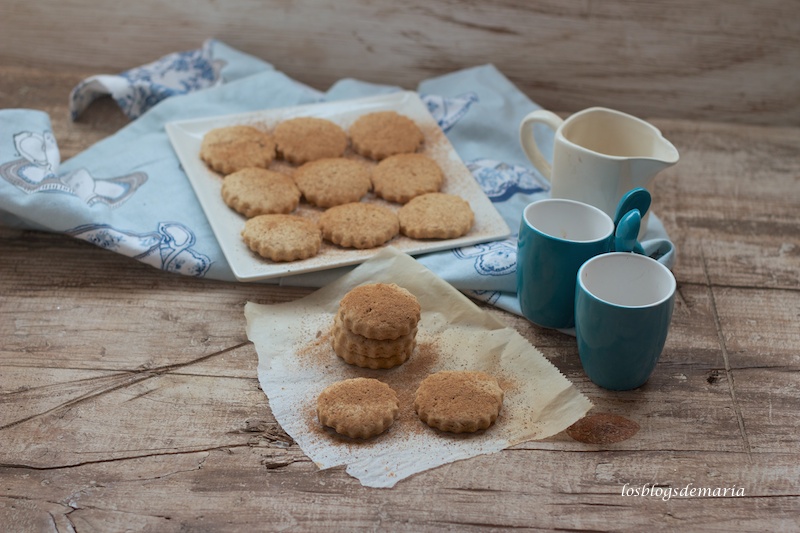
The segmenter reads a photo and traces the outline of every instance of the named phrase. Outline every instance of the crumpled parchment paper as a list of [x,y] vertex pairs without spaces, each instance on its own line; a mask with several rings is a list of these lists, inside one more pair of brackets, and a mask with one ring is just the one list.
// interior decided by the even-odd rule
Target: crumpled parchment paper
[[[366,487],[388,487],[413,474],[454,461],[498,451],[522,442],[545,438],[563,430],[585,415],[592,405],[533,345],[408,255],[388,246],[374,257],[327,286],[297,301],[272,305],[246,304],[247,334],[258,352],[258,377],[276,420],[321,469],[342,465]],[[376,282],[395,283],[415,294],[423,308],[415,352],[407,362],[390,370],[370,370],[349,365],[336,356],[331,346],[330,330],[341,298],[355,286]],[[456,436],[435,430],[420,421],[412,408],[416,388],[428,374],[441,370],[482,370],[497,378],[506,395],[497,423],[481,433]],[[340,436],[317,422],[315,401],[322,390],[335,381],[361,376],[377,378],[396,390],[401,404],[399,418],[387,432],[363,442]]]

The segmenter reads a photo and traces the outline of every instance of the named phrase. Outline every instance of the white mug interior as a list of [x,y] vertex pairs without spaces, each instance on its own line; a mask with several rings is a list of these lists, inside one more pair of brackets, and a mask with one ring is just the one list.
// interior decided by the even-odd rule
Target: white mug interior
[[612,305],[623,307],[646,307],[657,306],[672,297],[676,288],[676,281],[671,271],[664,265],[646,256],[633,253],[617,252],[597,256],[584,263],[578,273],[578,281],[582,288],[596,298]]
[[529,204],[524,210],[523,217],[527,225],[539,232],[550,237],[572,242],[595,242],[608,238],[614,231],[613,221],[605,212],[591,205],[568,199],[545,199]]

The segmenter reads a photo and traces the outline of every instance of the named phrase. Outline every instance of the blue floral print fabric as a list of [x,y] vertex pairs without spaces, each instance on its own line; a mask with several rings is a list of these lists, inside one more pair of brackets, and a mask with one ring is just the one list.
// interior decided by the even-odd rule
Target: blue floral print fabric
[[[173,53],[158,60],[115,75],[96,75],[83,81],[69,94],[71,112],[75,119],[100,95],[110,95],[132,121],[118,132],[62,163],[47,113],[28,109],[0,109],[0,224],[64,233],[163,270],[186,275],[231,281],[235,280],[164,131],[166,122],[381,94],[402,89],[345,79],[322,92],[291,79],[266,62],[210,39],[200,49]],[[418,260],[464,293],[519,314],[516,296],[516,238],[523,208],[530,202],[549,196],[549,185],[531,166],[518,143],[518,125],[524,116],[538,107],[491,65],[483,65],[423,81],[415,88],[473,175],[514,233],[508,239],[419,256]],[[281,278],[281,284],[321,286],[341,274],[341,269]],[[652,217],[648,238],[666,236],[658,218]],[[552,143],[552,134],[537,132],[546,154]]]

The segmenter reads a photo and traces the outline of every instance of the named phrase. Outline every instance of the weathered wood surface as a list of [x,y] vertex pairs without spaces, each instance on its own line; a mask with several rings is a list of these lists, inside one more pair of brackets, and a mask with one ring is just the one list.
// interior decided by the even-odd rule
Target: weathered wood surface
[[697,2],[693,0],[638,2],[627,0],[586,1],[464,0],[268,0],[233,0],[101,2],[94,0],[49,0],[33,2],[10,0],[0,3],[0,65],[75,66],[115,73],[177,50],[197,48],[209,36],[267,60],[292,77],[323,90],[339,79],[347,77],[414,88],[421,79],[491,62],[543,107],[571,112],[592,105],[608,105],[643,116],[704,119],[767,124],[800,125],[800,22],[796,0]]
[[[421,473],[388,490],[365,489],[339,468],[321,472],[277,425],[256,379],[257,355],[245,336],[244,302],[286,302],[310,293],[310,289],[216,282],[167,274],[124,257],[60,235],[0,228],[0,524],[8,531],[113,531],[380,530],[399,531],[503,529],[628,530],[650,529],[779,531],[795,529],[800,508],[800,443],[796,437],[800,413],[800,128],[750,126],[679,120],[654,121],[681,151],[682,161],[656,179],[654,206],[677,245],[679,293],[671,332],[657,372],[644,388],[623,394],[605,391],[588,382],[581,369],[573,339],[497,310],[490,311],[524,335],[595,403],[594,413],[611,413],[636,422],[641,429],[629,439],[614,443],[586,445],[565,434]],[[109,101],[98,102],[78,124],[68,120],[65,95],[87,72],[54,73],[32,68],[4,67],[0,74],[0,107],[35,107],[49,112],[65,159],[119,128],[126,121]],[[744,497],[686,498],[622,497],[624,484],[635,486],[744,488]]]

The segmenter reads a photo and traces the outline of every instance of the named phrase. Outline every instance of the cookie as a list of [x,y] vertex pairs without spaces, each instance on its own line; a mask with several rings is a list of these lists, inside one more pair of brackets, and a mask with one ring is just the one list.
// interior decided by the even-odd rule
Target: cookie
[[367,338],[380,340],[395,339],[409,334],[416,328],[421,316],[421,307],[416,297],[407,290],[393,283],[372,283],[358,286],[348,292],[341,300],[339,304],[339,313],[343,326],[352,332]]
[[324,389],[317,399],[317,417],[322,425],[333,428],[337,433],[353,438],[365,439],[379,435],[388,429],[399,415],[399,402],[396,392],[388,385],[376,379],[368,378],[353,378],[334,383]]
[[399,233],[399,223],[396,214],[387,208],[372,204],[355,202],[337,206],[328,209],[319,217],[319,223],[324,239],[343,247],[361,249],[372,248],[384,244]]
[[371,189],[370,170],[364,163],[350,159],[338,158],[326,158],[304,164],[296,170],[293,177],[298,187],[307,201],[314,205],[325,208],[358,201]]
[[[332,346],[336,354],[349,362],[348,358],[353,359],[358,358],[359,361],[363,359],[399,360],[401,364],[406,361],[412,354],[416,345],[417,328],[415,327],[408,335],[402,335],[395,339],[380,340],[370,339],[352,332],[343,326],[341,317],[338,313],[334,320],[334,325],[332,329]],[[368,362],[367,367],[373,368]],[[360,364],[357,366],[366,366]],[[385,366],[382,368],[391,368]]]
[[407,361],[410,357],[411,353],[403,353],[396,356],[383,358],[371,358],[347,352],[340,353],[336,354],[347,363],[356,366],[363,368],[368,368],[374,370],[381,370],[390,369],[401,365]]
[[490,427],[499,415],[504,397],[503,391],[495,378],[483,372],[465,371],[441,371],[430,375],[424,379],[417,390],[414,402],[414,410],[422,421],[434,428],[444,431],[455,433],[475,432]]
[[256,167],[251,167],[237,171],[226,176],[221,189],[221,194],[224,201],[231,208],[249,218],[264,214],[288,214],[298,206],[301,194],[294,181],[289,177],[280,173]]
[[213,129],[204,135],[201,144],[200,157],[210,168],[222,174],[226,175],[245,168],[252,167],[267,168],[275,157],[275,143],[270,134],[250,126],[238,125]]
[[277,214],[270,214],[253,217],[247,220],[241,234],[244,241],[251,250],[268,259],[278,262],[292,261],[309,258],[317,254],[321,244],[321,236],[318,226],[312,221],[297,215]]
[[382,111],[367,114],[362,116],[353,123],[349,130],[352,146],[355,152],[367,158],[379,161],[393,155],[403,153],[413,153],[421,146],[424,140],[424,135],[417,125],[410,119],[393,111]]
[[414,198],[404,205],[397,213],[400,224],[400,232],[404,235],[416,239],[449,239],[459,237],[468,233],[474,223],[474,215],[469,203],[458,196],[441,193],[428,193]]
[[373,188],[376,195],[388,201],[404,203],[419,195],[439,191],[443,182],[443,173],[439,166],[433,159],[421,154],[398,154],[382,160],[373,170],[372,179]]
[[336,158],[342,156],[347,148],[348,140],[347,134],[340,126],[326,119],[311,117],[298,117],[280,122],[273,131],[278,155],[288,162],[298,165],[324,158]]

